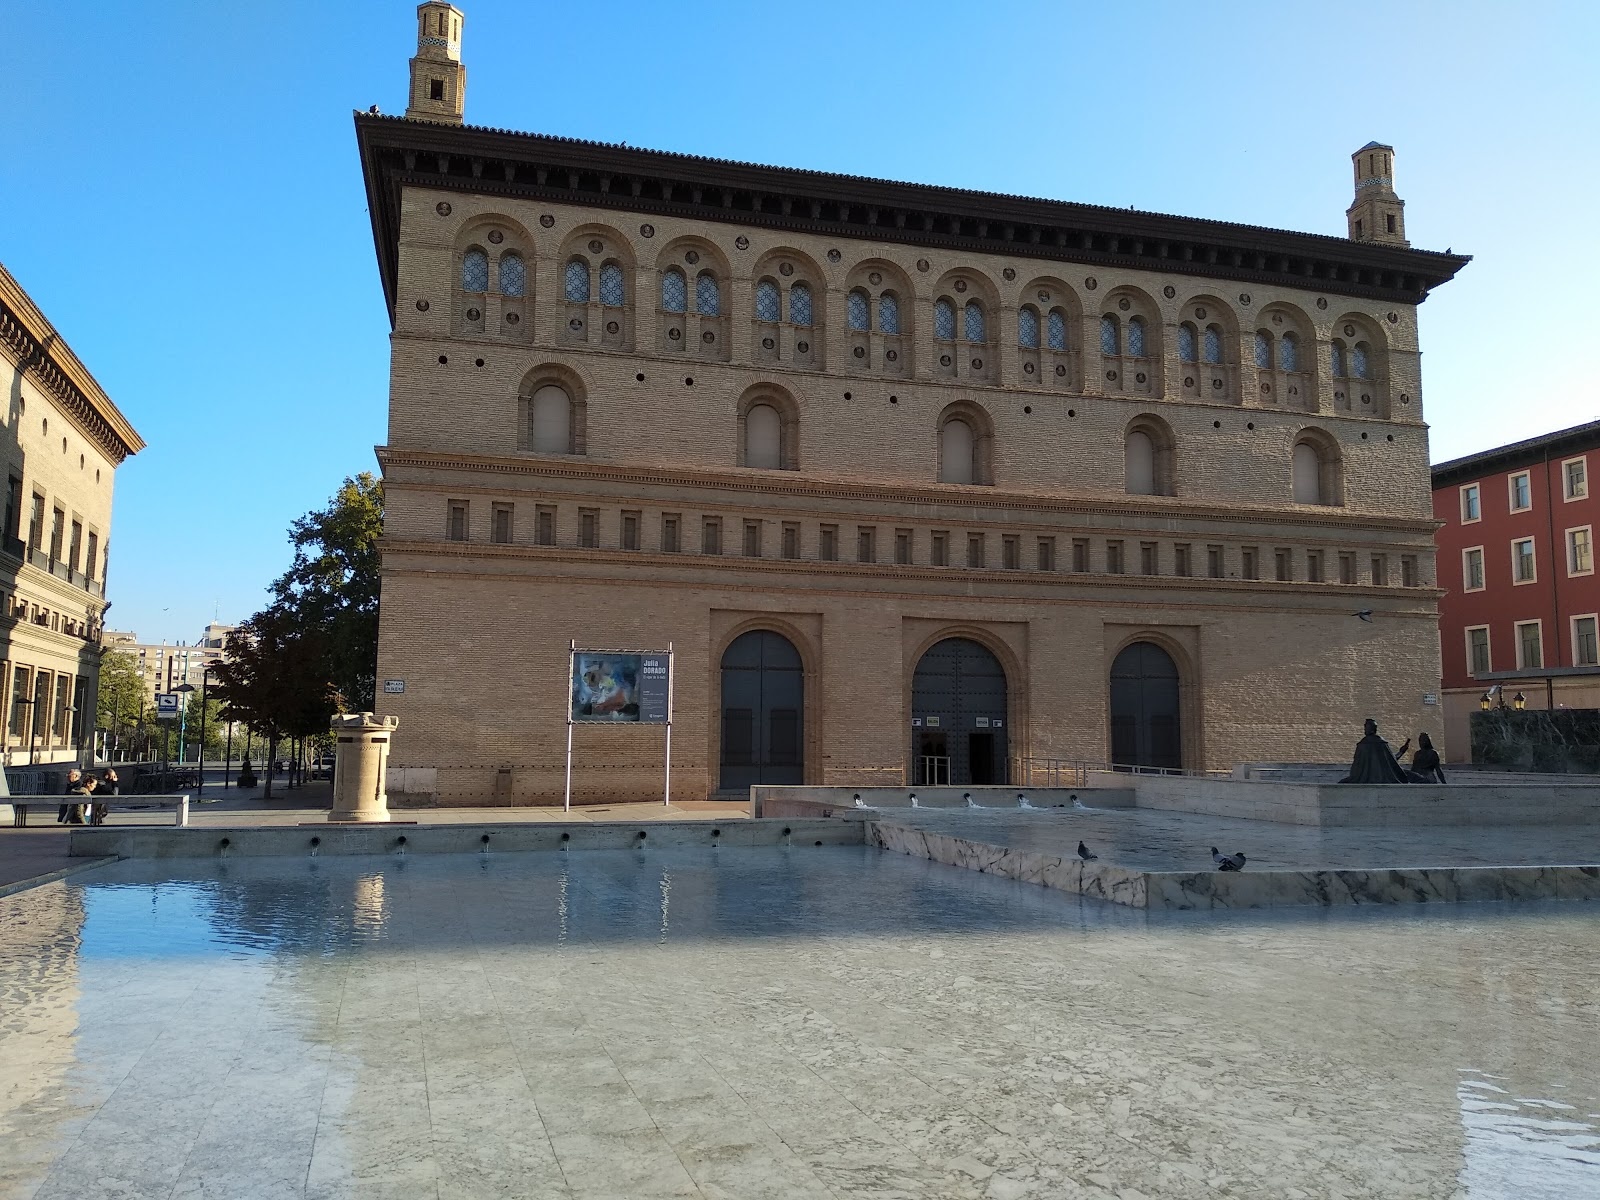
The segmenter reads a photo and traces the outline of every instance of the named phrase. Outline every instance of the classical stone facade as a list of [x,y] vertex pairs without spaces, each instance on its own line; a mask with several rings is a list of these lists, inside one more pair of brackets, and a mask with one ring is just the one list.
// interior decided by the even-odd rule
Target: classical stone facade
[[[356,117],[383,284],[393,323],[379,675],[405,689],[378,698],[400,720],[391,764],[442,803],[551,802],[563,788],[568,646],[675,650],[674,795],[698,797],[765,782],[848,784],[1028,779],[1057,759],[1219,769],[1239,760],[1344,758],[1363,718],[1437,733],[1438,642],[1428,455],[1419,373],[1416,306],[1468,260],[1410,248],[1382,219],[1400,212],[1388,157],[1361,164],[1349,239],[712,160],[457,125],[454,112]],[[573,794],[590,802],[659,793],[660,731],[578,727]]]
[[0,728],[7,765],[80,760],[94,722],[115,468],[145,444],[16,280],[0,266],[0,383],[6,398],[0,433],[9,476],[0,546]]

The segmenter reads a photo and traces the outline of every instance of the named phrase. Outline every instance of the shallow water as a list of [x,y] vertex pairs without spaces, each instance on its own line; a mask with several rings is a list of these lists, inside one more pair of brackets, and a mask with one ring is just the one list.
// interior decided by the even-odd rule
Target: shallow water
[[1580,904],[1149,914],[872,850],[841,848],[122,863],[0,901],[0,1197],[627,1197],[1518,1196],[1600,1196],[1600,914]]

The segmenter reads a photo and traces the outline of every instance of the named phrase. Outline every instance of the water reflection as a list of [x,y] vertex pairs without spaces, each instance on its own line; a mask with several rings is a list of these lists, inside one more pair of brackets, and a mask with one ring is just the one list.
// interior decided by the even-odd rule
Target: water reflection
[[[1565,1100],[1533,1098],[1515,1093],[1508,1078],[1464,1069],[1457,1093],[1466,1139],[1462,1184],[1471,1200],[1516,1196],[1521,1200],[1562,1200],[1600,1193],[1600,1102],[1593,1096],[1570,1096]],[[1544,1089],[1566,1091],[1559,1085],[1545,1082]]]

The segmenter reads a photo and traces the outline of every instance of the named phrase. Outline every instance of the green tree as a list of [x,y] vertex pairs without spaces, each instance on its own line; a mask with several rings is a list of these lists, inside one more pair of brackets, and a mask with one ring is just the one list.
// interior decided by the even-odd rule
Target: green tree
[[318,629],[327,658],[327,675],[336,688],[344,708],[357,711],[371,709],[374,703],[378,626],[380,553],[378,547],[383,525],[383,483],[367,472],[346,479],[325,508],[295,520],[288,533],[296,554],[289,570],[272,585],[273,607],[292,613],[303,629]]
[[144,682],[135,657],[127,651],[116,648],[107,648],[101,653],[98,684],[97,726],[116,735],[119,730],[126,730],[138,723],[145,694]]

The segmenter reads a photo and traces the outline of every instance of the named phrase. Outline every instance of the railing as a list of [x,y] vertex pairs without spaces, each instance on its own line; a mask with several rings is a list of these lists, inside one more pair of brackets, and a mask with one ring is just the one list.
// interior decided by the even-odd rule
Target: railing
[[1225,770],[1157,767],[1133,764],[1118,764],[1098,761],[1029,757],[1016,757],[1011,760],[1013,782],[1020,786],[1043,787],[1086,787],[1090,774],[1095,772],[1123,774],[1226,778],[1232,773]]
[[951,759],[947,756],[935,756],[925,755],[917,758],[916,786],[948,786],[950,781],[950,769]]

